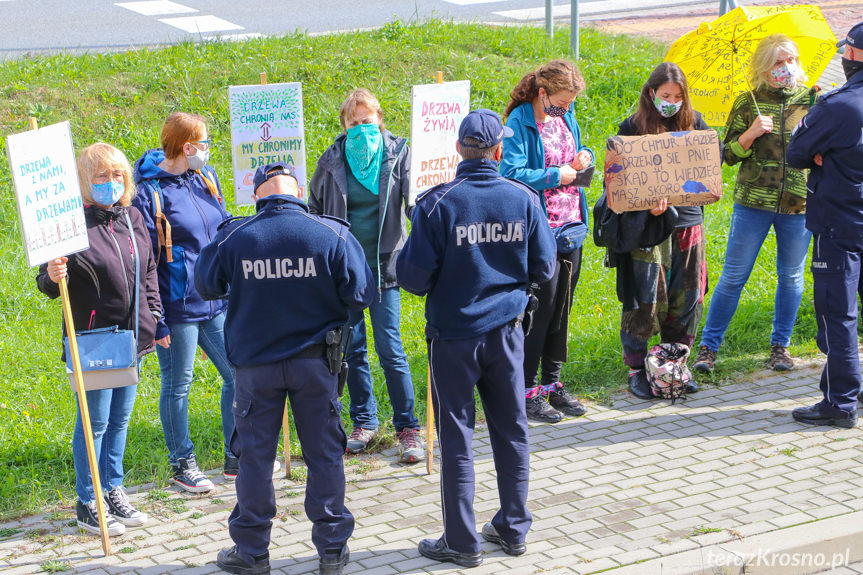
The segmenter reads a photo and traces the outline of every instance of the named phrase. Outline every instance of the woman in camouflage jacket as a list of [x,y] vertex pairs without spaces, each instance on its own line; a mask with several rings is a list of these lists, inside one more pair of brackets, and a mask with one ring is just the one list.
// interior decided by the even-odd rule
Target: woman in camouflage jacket
[[804,87],[805,76],[799,61],[797,46],[789,37],[779,34],[764,38],[756,49],[748,71],[752,92],[746,91],[738,97],[727,119],[724,158],[728,165],[740,164],[734,195],[733,211],[722,275],[713,293],[694,368],[703,372],[712,372],[718,350],[771,225],[776,235],[777,284],[771,341],[770,367],[778,371],[790,370],[795,365],[787,349],[804,289],[804,267],[811,235],[805,227],[806,171],[794,169],[786,163],[786,150],[792,131],[815,102],[816,90]]

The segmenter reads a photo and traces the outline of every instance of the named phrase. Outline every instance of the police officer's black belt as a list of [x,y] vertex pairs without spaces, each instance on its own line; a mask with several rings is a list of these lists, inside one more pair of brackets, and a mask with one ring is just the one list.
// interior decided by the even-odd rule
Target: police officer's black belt
[[325,344],[314,344],[295,355],[290,359],[298,359],[319,358],[326,357],[326,353],[327,347]]

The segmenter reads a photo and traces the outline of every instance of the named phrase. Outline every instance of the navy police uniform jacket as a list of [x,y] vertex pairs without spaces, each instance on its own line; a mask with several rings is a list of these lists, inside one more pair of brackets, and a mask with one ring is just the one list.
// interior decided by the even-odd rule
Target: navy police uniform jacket
[[454,181],[430,189],[419,197],[413,211],[411,233],[397,261],[397,278],[401,288],[418,295],[427,295],[426,315],[431,337],[443,339],[461,339],[474,337],[499,327],[516,318],[526,308],[528,284],[547,280],[553,275],[556,255],[555,241],[542,209],[539,196],[531,187],[500,176],[496,162],[489,160],[466,160],[459,163]]
[[375,292],[375,284],[360,244],[349,232],[347,223],[334,218],[311,215],[305,203],[292,196],[274,195],[257,201],[257,215],[228,221],[219,230],[214,241],[202,250],[196,269],[195,287],[205,299],[223,298],[230,292],[225,328],[226,347],[229,360],[236,366],[261,365],[291,358],[313,345],[324,344],[327,331],[347,322],[349,310],[362,310],[370,305]]
[[[797,169],[809,169],[807,203],[806,226],[814,234],[824,234],[833,238],[856,239],[863,238],[863,71],[857,71],[843,86],[820,98],[803,119],[794,133],[787,149],[787,162]],[[822,154],[823,166],[817,166],[813,159],[816,154]]]

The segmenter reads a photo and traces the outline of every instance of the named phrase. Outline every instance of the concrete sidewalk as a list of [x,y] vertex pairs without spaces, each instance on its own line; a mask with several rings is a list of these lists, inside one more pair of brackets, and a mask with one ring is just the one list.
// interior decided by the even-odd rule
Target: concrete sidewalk
[[[485,564],[469,573],[593,573],[611,569],[627,574],[743,572],[711,570],[731,563],[739,555],[754,562],[758,553],[826,553],[825,562],[841,557],[842,573],[855,573],[854,564],[863,560],[863,500],[860,496],[863,430],[806,427],[791,420],[790,409],[818,401],[818,364],[784,374],[763,371],[738,384],[706,388],[682,403],[640,401],[626,394],[615,396],[613,407],[591,405],[587,416],[553,425],[532,425],[531,487],[530,508],[535,518],[525,555],[513,559],[493,545],[483,544]],[[225,523],[236,498],[232,483],[218,483],[214,493],[196,497],[170,490],[141,491],[131,498],[152,515],[151,523],[112,540],[115,555],[103,557],[98,539],[69,526],[72,511],[0,525],[0,571],[9,575],[64,568],[72,572],[153,575],[161,573],[203,574],[220,572],[214,561],[218,550],[231,544]],[[420,557],[415,547],[421,538],[440,535],[439,474],[426,475],[424,466],[404,467],[393,464],[392,454],[361,459],[348,468],[348,506],[357,518],[348,573],[455,573],[461,570]],[[310,542],[310,526],[302,511],[303,486],[279,478],[275,481],[280,515],[275,518],[271,558],[275,573],[315,573],[318,559]],[[475,440],[477,484],[476,507],[478,528],[494,514],[498,503],[494,471],[487,434],[479,430]],[[826,570],[831,563],[813,563],[813,569],[752,570],[745,573],[810,573]]]

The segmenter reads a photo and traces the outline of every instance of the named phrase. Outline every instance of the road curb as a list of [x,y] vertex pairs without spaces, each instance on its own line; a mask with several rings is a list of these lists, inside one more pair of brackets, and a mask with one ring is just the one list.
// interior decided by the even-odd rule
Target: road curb
[[812,574],[849,565],[863,560],[863,511],[860,511],[806,523],[741,539],[707,545],[691,550],[601,572],[615,575],[769,575]]

